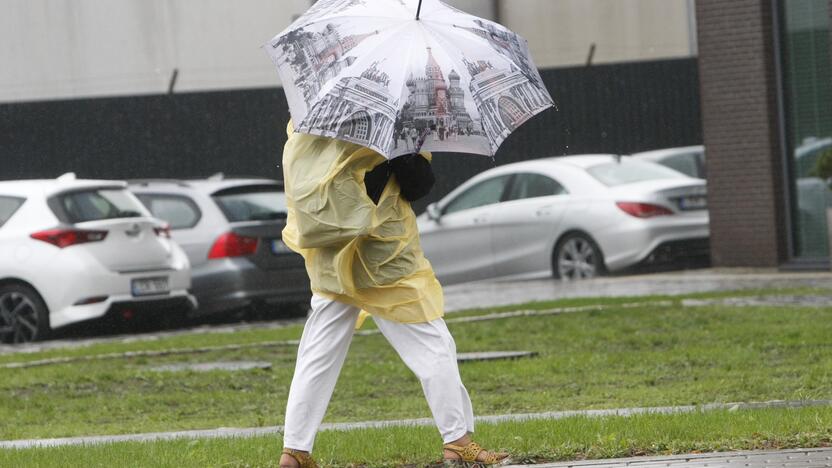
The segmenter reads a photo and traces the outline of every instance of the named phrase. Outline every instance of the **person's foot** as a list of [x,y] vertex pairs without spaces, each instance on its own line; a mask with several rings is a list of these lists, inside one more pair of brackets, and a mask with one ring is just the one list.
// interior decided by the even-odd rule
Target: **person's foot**
[[286,454],[282,454],[280,460],[280,468],[300,468],[300,464],[295,458],[291,456]]
[[[500,452],[494,452],[482,449],[477,453],[475,461],[488,465],[499,464],[508,459],[509,455],[508,453]],[[444,460],[452,462],[459,462],[463,461],[463,456],[456,451],[445,448],[444,451]],[[452,445],[458,447],[465,448],[472,444],[473,442],[470,436],[466,436],[445,446]]]
[[318,468],[317,464],[308,452],[289,449],[284,449],[280,459],[280,468]]

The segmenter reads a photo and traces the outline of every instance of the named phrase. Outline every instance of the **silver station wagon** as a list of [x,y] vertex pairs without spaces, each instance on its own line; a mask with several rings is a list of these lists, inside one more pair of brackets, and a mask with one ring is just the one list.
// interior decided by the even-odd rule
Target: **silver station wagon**
[[145,180],[131,181],[129,187],[154,216],[170,223],[172,237],[184,249],[192,265],[192,292],[199,301],[198,315],[238,312],[247,310],[266,311],[270,317],[281,311],[296,313],[300,310],[293,306],[302,305],[305,311],[311,296],[309,282],[302,257],[288,249],[280,237],[286,218],[285,198],[281,183],[267,179],[233,179],[218,175],[204,180]]

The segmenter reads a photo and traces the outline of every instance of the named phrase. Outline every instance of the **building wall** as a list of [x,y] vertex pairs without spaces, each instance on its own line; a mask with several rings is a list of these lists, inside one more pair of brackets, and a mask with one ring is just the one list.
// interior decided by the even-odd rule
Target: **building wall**
[[[273,87],[279,84],[276,72],[260,47],[312,4],[312,0],[245,0],[239,3],[226,0],[5,0],[0,3],[0,77],[0,103],[8,102],[167,93],[174,70],[178,70],[177,92]],[[499,20],[529,39],[537,65],[544,68],[584,64],[591,43],[597,44],[595,63],[603,63],[691,56],[687,0],[448,0],[452,5],[476,15]]]
[[696,56],[696,35],[692,0],[501,0],[498,19],[505,25],[524,36],[529,41],[533,57],[539,67],[559,67],[586,63],[591,45],[596,44],[594,63],[603,63]]
[[0,102],[120,95],[158,94],[167,92],[174,68],[179,70],[177,91],[262,87],[278,85],[277,76],[266,54],[259,47],[290,23],[294,15],[301,13],[310,5],[309,0],[246,0],[242,3],[223,0],[3,0],[0,10],[0,74]]
[[787,226],[782,158],[782,144],[779,129],[774,31],[772,2],[768,0],[697,0],[697,15],[699,30],[699,62],[704,141],[708,151],[709,199],[711,218],[711,239],[713,263],[717,266],[777,267],[788,258]]
[[[31,178],[52,178],[71,170],[81,177],[110,179],[200,177],[219,172],[235,175],[255,175],[281,178],[280,157],[286,138],[285,126],[289,116],[285,95],[279,88],[141,96],[0,104],[0,180]],[[697,65],[695,58],[544,70],[542,78],[559,106],[559,111],[550,109],[525,124],[508,138],[494,159],[473,155],[442,154],[433,158],[438,183],[431,196],[414,207],[419,211],[474,175],[497,165],[543,157],[587,153],[626,153],[665,147],[694,145],[701,142]]]

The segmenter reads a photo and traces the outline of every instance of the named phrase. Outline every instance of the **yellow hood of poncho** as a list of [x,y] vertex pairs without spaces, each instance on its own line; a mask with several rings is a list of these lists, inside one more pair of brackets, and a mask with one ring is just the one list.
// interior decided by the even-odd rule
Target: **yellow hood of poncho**
[[288,217],[282,237],[287,246],[304,257],[313,293],[361,308],[369,314],[404,323],[418,323],[427,322],[443,316],[443,296],[441,287],[420,245],[415,215],[409,203],[400,196],[400,189],[394,178],[387,185],[377,206],[368,196],[364,182],[365,174],[386,160],[379,153],[355,144],[313,135],[294,133],[291,121],[287,129],[289,139],[284,149],[283,164]]

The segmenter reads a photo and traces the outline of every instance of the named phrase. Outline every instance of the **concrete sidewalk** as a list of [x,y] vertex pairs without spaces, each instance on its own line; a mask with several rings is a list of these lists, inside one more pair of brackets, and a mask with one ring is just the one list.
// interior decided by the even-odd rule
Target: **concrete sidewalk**
[[[832,467],[832,448],[820,448],[818,449],[800,449],[776,451],[764,451],[726,452],[703,454],[681,455],[658,457],[641,457],[611,460],[593,460],[537,465],[533,468],[623,468],[627,467],[640,468],[658,468],[662,467],[683,468],[723,467],[734,468],[739,467],[762,468],[790,468],[794,467],[811,468],[823,468]],[[530,468],[527,466],[517,465],[513,468]]]

